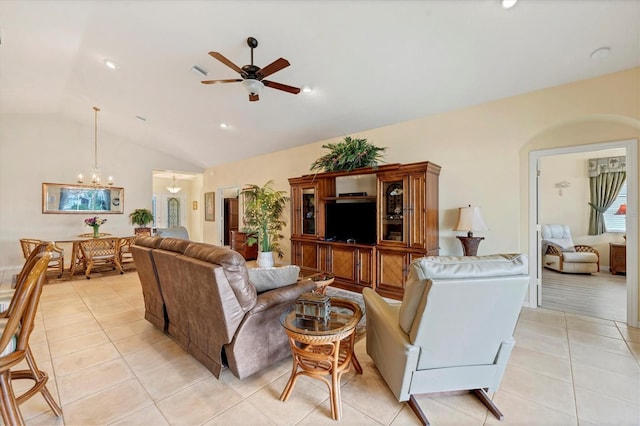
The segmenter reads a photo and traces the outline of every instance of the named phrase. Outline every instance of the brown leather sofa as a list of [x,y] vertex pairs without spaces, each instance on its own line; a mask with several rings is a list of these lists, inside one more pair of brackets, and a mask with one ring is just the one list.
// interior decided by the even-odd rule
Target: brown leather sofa
[[291,355],[288,339],[279,322],[280,315],[293,306],[298,296],[315,288],[315,284],[310,280],[304,280],[258,294],[250,280],[245,260],[239,253],[222,247],[180,239],[142,236],[138,236],[131,249],[141,282],[145,304],[145,318],[170,336],[218,377],[226,365],[240,380]]

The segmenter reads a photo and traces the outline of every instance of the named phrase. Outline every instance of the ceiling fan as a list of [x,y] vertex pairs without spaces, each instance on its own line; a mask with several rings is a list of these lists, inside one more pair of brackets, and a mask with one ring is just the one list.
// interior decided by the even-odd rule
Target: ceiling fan
[[226,65],[230,68],[239,73],[242,78],[238,79],[208,80],[202,81],[203,84],[215,84],[241,82],[249,94],[249,101],[258,101],[260,92],[264,86],[294,94],[300,93],[300,88],[295,87],[263,79],[268,76],[289,66],[290,64],[286,59],[280,58],[263,68],[261,68],[253,64],[253,49],[258,46],[258,42],[254,37],[249,37],[246,42],[251,49],[251,65],[245,65],[241,68],[236,65],[224,56],[218,52],[209,52],[209,55]]

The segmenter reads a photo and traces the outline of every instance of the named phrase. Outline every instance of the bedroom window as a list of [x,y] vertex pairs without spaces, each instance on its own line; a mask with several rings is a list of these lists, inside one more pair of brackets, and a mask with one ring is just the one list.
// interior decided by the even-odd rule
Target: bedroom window
[[626,232],[626,214],[616,214],[623,203],[626,209],[627,199],[627,184],[625,181],[616,199],[606,212],[604,214],[605,225],[607,232]]

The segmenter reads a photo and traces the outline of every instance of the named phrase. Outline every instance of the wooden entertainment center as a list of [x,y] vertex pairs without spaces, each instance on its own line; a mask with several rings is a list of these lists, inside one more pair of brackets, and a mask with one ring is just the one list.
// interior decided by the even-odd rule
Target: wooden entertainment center
[[[330,172],[306,175],[289,179],[291,194],[291,225],[292,263],[299,266],[304,276],[322,272],[335,275],[334,287],[360,292],[365,287],[370,287],[383,296],[398,299],[402,298],[409,265],[412,260],[425,256],[439,254],[439,225],[438,186],[440,166],[429,162],[406,164],[392,164],[371,168],[363,168],[348,172]],[[362,218],[348,214],[342,217],[343,223],[327,223],[327,212],[335,212],[340,210],[327,205],[343,203],[363,203],[363,206],[349,206],[341,211],[362,212]],[[375,211],[375,229],[367,230],[367,204]],[[349,227],[365,241],[349,237]],[[337,235],[327,235],[327,228],[334,230]],[[330,221],[336,221],[336,216],[329,215]]]

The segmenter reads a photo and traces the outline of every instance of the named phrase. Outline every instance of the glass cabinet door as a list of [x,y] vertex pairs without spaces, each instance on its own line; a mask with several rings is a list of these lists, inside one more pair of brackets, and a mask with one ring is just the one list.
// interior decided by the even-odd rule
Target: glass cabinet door
[[405,214],[405,207],[404,207],[406,186],[403,179],[398,179],[394,180],[383,180],[381,183],[381,192],[380,196],[381,200],[381,208],[380,213],[381,227],[379,237],[381,241],[400,242],[404,242],[405,238],[404,232]]
[[316,235],[316,197],[315,188],[303,188],[302,193],[302,234],[307,235]]

